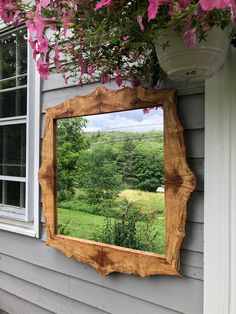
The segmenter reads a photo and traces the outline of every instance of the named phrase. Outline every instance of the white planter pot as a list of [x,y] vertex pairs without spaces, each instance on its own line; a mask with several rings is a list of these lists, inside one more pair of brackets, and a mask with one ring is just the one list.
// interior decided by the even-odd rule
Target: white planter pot
[[[196,46],[193,48],[187,48],[182,39],[173,29],[169,28],[159,36],[155,43],[155,48],[160,65],[169,78],[176,81],[198,81],[207,79],[214,75],[214,74],[226,60],[230,43],[229,36],[229,28],[225,28],[223,31],[216,27],[215,27],[208,31],[206,41],[197,42]],[[165,48],[161,47],[167,42],[170,44]]]

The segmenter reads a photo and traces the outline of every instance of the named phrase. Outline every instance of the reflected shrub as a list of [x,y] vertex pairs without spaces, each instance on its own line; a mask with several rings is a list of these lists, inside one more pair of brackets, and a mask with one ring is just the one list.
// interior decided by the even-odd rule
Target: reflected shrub
[[120,208],[113,220],[107,216],[104,222],[103,231],[101,236],[97,235],[96,240],[101,242],[115,245],[123,247],[131,248],[144,251],[157,252],[164,255],[165,250],[162,231],[157,229],[157,217],[155,213],[148,214],[141,211],[141,210],[134,207],[134,204],[128,201],[124,201],[120,204]]

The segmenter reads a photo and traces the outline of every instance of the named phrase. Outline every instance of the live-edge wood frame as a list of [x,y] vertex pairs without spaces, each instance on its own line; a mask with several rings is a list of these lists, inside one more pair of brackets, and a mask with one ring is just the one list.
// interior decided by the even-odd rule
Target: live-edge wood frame
[[[113,272],[118,272],[130,274],[137,274],[143,277],[156,274],[180,276],[179,271],[179,256],[180,246],[185,235],[185,228],[187,209],[187,202],[196,184],[195,176],[187,165],[183,133],[183,129],[179,121],[175,104],[176,94],[174,90],[161,90],[147,89],[140,87],[136,89],[126,88],[119,90],[110,90],[104,87],[98,87],[95,91],[86,96],[79,96],[71,100],[67,100],[60,104],[46,111],[46,119],[45,132],[42,144],[42,163],[39,173],[39,179],[42,191],[42,200],[45,218],[48,245],[61,251],[68,257],[72,257],[81,262],[89,264],[95,268],[97,272],[103,275],[107,275]],[[163,255],[126,248],[57,234],[56,170],[56,123],[57,119],[120,111],[143,108],[157,107],[163,105],[164,113],[164,160],[165,182],[165,216],[166,238],[166,251]]]

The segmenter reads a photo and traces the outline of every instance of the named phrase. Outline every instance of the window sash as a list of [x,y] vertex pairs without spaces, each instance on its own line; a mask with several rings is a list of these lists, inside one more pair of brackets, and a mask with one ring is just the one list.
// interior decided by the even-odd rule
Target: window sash
[[[28,118],[27,114],[21,116],[12,116],[0,118],[0,126],[4,126],[22,124],[26,124],[26,151],[25,162],[26,172],[24,177],[12,176],[4,175],[0,175],[0,179],[2,182],[2,197],[0,200],[0,217],[15,219],[26,221],[28,220],[28,184],[27,180],[28,174],[28,127]],[[17,44],[16,46],[16,54],[15,56],[16,72],[14,76],[3,78],[0,79],[0,83],[14,81],[15,86],[7,88],[0,89],[0,93],[10,92],[16,90],[27,89],[27,105],[27,112],[28,114],[28,83],[21,86],[19,80],[22,78],[28,78],[29,64],[27,61],[27,73],[18,73],[19,66],[17,65],[19,61],[19,54]],[[4,204],[4,201],[9,201],[4,199],[5,195],[7,195],[7,181],[20,183],[19,191],[20,197],[19,202],[21,206],[16,206],[12,205]],[[7,36],[16,30],[12,30],[0,34],[0,36]],[[29,59],[28,46],[27,48],[27,60]],[[24,188],[22,191],[22,183],[26,183]],[[23,208],[23,197],[25,205]],[[18,29],[21,30],[22,28]]]

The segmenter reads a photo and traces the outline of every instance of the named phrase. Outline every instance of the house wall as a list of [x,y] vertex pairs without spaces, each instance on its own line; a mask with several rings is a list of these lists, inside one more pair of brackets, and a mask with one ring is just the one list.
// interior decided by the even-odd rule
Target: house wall
[[[44,240],[43,217],[42,215],[42,235],[40,239],[36,239],[0,230],[0,308],[11,314],[44,314],[48,313],[77,314],[113,313],[118,314],[150,314],[154,313],[165,314],[199,314],[203,313],[203,200],[204,190],[203,180],[204,144],[204,87],[200,84],[185,85],[186,86],[178,86],[178,110],[180,119],[184,127],[188,162],[197,177],[197,189],[192,195],[188,205],[188,214],[186,230],[186,237],[182,245],[181,254],[181,271],[183,275],[182,279],[163,276],[155,276],[144,278],[119,274],[113,274],[106,277],[97,274],[91,267],[68,258],[54,249],[46,246]],[[63,82],[57,75],[42,84],[42,112],[47,108],[62,102],[67,98],[87,94],[95,88],[96,84],[86,86],[79,88],[71,85],[65,87]],[[42,134],[44,118],[42,113]]]

